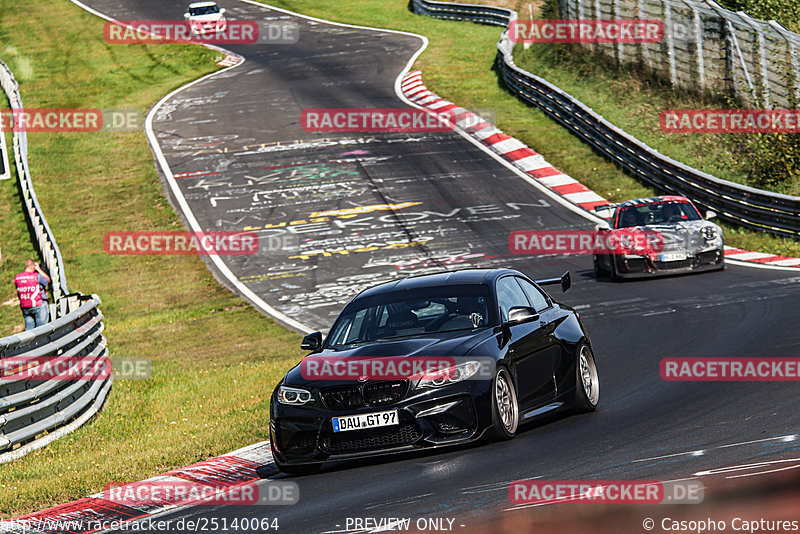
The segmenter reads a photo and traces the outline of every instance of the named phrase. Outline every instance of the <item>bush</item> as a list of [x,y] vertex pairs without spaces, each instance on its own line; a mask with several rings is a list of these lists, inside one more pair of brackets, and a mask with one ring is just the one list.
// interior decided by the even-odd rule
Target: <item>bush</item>
[[776,20],[791,30],[796,32],[800,31],[800,2],[797,0],[717,0],[722,6],[735,11],[743,11],[755,18],[766,20]]

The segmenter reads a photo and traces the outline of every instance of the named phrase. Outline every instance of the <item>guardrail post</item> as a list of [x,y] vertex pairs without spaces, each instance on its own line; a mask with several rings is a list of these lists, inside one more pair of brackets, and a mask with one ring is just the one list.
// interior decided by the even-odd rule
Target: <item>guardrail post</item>
[[698,76],[698,81],[701,91],[705,91],[706,87],[705,72],[704,31],[702,20],[698,9],[695,4],[689,2],[685,2],[691,9],[693,16],[694,38],[696,49],[696,56]]
[[757,41],[758,53],[760,68],[760,74],[762,85],[761,97],[764,107],[771,108],[770,84],[767,64],[766,49],[764,33],[754,22],[752,18],[742,11],[738,11],[737,14],[749,29],[753,30]]
[[[617,57],[616,58],[618,65],[622,65],[624,61],[624,45],[619,38],[616,43],[616,53]],[[621,11],[620,0],[613,0],[613,14],[614,18],[618,20],[622,18]]]
[[670,82],[673,87],[677,86],[677,71],[674,41],[674,27],[672,19],[672,9],[671,0],[664,0],[664,29],[667,40]]
[[798,49],[796,44],[792,42],[789,31],[776,21],[772,20],[768,22],[779,34],[784,40],[789,54],[792,66],[791,71],[792,75],[789,81],[793,90],[789,96],[795,100],[789,103],[789,107],[795,107],[800,106],[800,61],[798,58]]
[[[733,61],[731,67],[733,73],[736,74],[736,58],[738,58],[740,64],[749,90],[749,98],[747,99],[751,104],[754,100],[756,95],[754,86],[736,35],[735,29],[731,21],[726,19],[726,25],[734,54],[732,54]],[[737,92],[738,90],[738,83],[737,85]]]
[[[594,19],[599,23],[602,17],[601,4],[601,0],[595,0]],[[594,51],[597,53],[602,53],[602,45],[599,43],[594,43]]]
[[[640,59],[642,63],[649,66],[649,52],[646,43],[642,42],[639,45],[640,55]],[[637,0],[637,8],[638,16],[640,20],[644,20],[646,17],[646,13],[644,0]]]

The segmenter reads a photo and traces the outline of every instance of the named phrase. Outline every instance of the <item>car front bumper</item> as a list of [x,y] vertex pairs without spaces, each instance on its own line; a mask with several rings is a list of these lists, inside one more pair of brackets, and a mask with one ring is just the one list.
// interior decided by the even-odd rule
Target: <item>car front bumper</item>
[[724,248],[720,248],[701,252],[695,255],[689,255],[686,260],[665,262],[658,261],[646,256],[627,257],[619,255],[611,257],[615,263],[617,275],[621,278],[637,278],[708,271],[718,270],[724,268]]
[[[425,391],[392,405],[368,406],[345,410],[331,410],[321,400],[311,405],[293,406],[279,404],[274,395],[271,407],[270,430],[273,453],[277,463],[299,465],[367,456],[463,443],[479,438],[491,421],[491,404],[489,388],[477,381],[468,381],[463,384],[447,386],[448,391]],[[333,433],[332,417],[378,412],[397,409],[399,418],[399,425]]]

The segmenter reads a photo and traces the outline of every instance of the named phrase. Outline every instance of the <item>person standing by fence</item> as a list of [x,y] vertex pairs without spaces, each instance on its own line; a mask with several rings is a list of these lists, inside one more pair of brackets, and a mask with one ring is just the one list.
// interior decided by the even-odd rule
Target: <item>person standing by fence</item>
[[26,331],[47,323],[49,318],[49,311],[47,299],[46,288],[50,281],[49,276],[41,270],[40,265],[33,260],[29,259],[25,261],[25,270],[15,276],[15,283],[24,320]]

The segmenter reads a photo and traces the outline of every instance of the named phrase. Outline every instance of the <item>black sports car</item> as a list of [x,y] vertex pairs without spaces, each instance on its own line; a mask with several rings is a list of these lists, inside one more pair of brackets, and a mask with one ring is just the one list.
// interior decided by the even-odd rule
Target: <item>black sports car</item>
[[[334,323],[324,343],[319,331],[305,336],[301,347],[312,352],[285,375],[272,394],[270,425],[271,442],[275,462],[282,471],[297,474],[313,472],[325,461],[463,443],[484,437],[511,439],[520,424],[554,410],[594,411],[598,401],[599,382],[590,341],[577,312],[553,300],[540,286],[560,283],[564,292],[570,287],[569,272],[558,278],[533,281],[518,271],[507,269],[469,269],[404,278],[365,290],[347,304]],[[388,374],[389,370],[437,360],[440,366],[413,374]],[[380,376],[364,371],[366,362],[387,368]],[[344,374],[334,372],[337,363]]]

